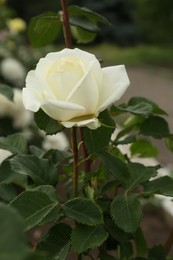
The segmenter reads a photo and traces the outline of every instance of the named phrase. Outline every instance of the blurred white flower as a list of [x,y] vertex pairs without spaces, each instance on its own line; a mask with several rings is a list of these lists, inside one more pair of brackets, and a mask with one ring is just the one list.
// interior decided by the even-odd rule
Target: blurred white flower
[[44,140],[42,144],[43,148],[43,149],[47,150],[52,149],[57,149],[62,151],[67,150],[70,146],[69,142],[65,134],[61,132],[62,133],[58,133],[54,135],[46,135]]
[[6,159],[10,156],[13,154],[9,151],[8,150],[0,149],[0,164]]
[[0,72],[4,79],[13,84],[16,86],[22,86],[25,80],[26,74],[26,70],[24,66],[17,60],[13,58],[9,57],[4,59],[3,59],[0,65]]
[[14,89],[14,102],[13,102],[8,99],[3,95],[0,94],[0,117],[4,117],[7,116],[13,119],[13,123],[14,127],[19,127],[23,128],[28,126],[31,122],[33,117],[32,113],[30,111],[26,111],[23,105],[22,98],[22,93],[20,89]]

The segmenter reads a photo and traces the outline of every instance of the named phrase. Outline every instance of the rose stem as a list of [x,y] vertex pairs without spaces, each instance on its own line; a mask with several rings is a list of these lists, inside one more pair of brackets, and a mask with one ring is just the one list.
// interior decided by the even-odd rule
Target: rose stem
[[67,1],[65,0],[61,0],[62,12],[62,21],[64,30],[65,42],[67,48],[72,48],[72,41],[71,36],[70,25],[69,21],[68,8]]
[[73,127],[71,133],[71,143],[73,154],[73,193],[74,197],[76,197],[78,193],[78,154],[77,137],[76,129],[77,128]]
[[88,157],[88,154],[84,141],[83,129],[81,128],[79,128],[79,133],[80,139],[82,142],[81,146],[84,160],[84,171],[85,173],[90,172],[91,168],[91,161]]
[[[78,194],[78,155],[77,136],[77,132],[75,127],[73,127],[71,131],[71,144],[73,155],[73,195],[75,198]],[[66,0],[61,0],[62,12],[62,22],[64,30],[65,43],[67,48],[72,48],[72,43],[70,27],[68,11],[68,5]],[[80,259],[81,256],[80,255],[76,255],[76,260]]]
[[[78,161],[78,152],[77,141],[77,137],[76,128],[72,128],[71,133],[71,143],[73,155],[73,193],[74,197],[76,197],[78,193],[78,165],[77,167]],[[67,48],[71,48],[72,46],[71,34],[70,27],[68,11],[68,5],[66,0],[61,0],[62,12],[62,22],[64,30],[64,34],[65,42]]]

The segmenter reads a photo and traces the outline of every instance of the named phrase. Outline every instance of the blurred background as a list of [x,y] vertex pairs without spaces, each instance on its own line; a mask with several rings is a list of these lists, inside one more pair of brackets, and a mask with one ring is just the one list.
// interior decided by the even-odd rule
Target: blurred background
[[[86,0],[69,0],[68,3],[87,7],[92,10],[104,16],[111,22],[112,26],[101,25],[101,30],[92,43],[84,44],[73,42],[73,45],[91,52],[95,54],[97,58],[103,60],[103,66],[121,64],[125,64],[128,72],[131,84],[121,102],[129,100],[133,96],[141,96],[146,97],[154,101],[169,114],[166,118],[169,123],[171,130],[173,130],[173,104],[172,106],[173,95],[173,0],[104,0],[100,1]],[[0,0],[0,82],[9,86],[15,89],[14,103],[7,101],[0,94],[0,135],[3,136],[22,130],[28,138],[33,138],[31,135],[30,126],[33,119],[31,114],[27,114],[22,105],[21,90],[25,83],[26,73],[36,65],[38,60],[48,52],[62,49],[65,45],[62,36],[55,40],[54,44],[40,48],[33,48],[29,40],[27,30],[30,19],[35,16],[48,11],[58,12],[61,9],[59,0]],[[147,222],[144,228],[149,233],[154,225],[153,236],[148,236],[148,238],[157,239],[159,235],[163,237],[165,232],[169,232],[170,226],[172,229],[172,219],[163,226],[163,219],[160,217],[157,222],[155,217],[151,223]],[[172,164],[172,153],[165,146],[163,142],[158,142],[160,153],[158,160],[162,165],[166,167]],[[37,142],[44,137],[34,129],[37,138]],[[68,144],[64,142],[64,148]],[[56,140],[51,140],[52,144]]]

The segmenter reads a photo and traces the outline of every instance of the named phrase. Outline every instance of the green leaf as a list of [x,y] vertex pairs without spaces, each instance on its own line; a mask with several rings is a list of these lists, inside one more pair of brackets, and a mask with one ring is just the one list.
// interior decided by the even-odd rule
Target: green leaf
[[167,148],[172,152],[173,152],[173,135],[171,135],[167,138],[165,138],[165,143]]
[[8,206],[1,204],[0,205],[0,224],[1,222],[0,229],[0,259],[3,260],[21,260],[28,259],[25,257],[29,256],[29,248],[27,248],[27,243],[25,235],[24,237],[23,227],[23,223],[22,219],[18,213],[17,214],[16,210]]
[[134,238],[134,240],[136,248],[137,256],[140,257],[145,257],[147,253],[148,249],[147,250],[147,245],[146,241],[144,237],[144,235],[141,228],[139,227],[136,232]]
[[7,184],[3,183],[5,184],[0,184],[0,198],[4,201],[9,202],[17,196],[17,193],[15,188],[14,185],[10,184]]
[[151,136],[158,139],[169,136],[170,134],[168,123],[167,124],[166,120],[158,116],[152,116],[148,118],[142,123],[140,130],[142,132],[140,133],[146,136]]
[[158,178],[149,182],[144,186],[144,190],[143,193],[146,194],[153,194],[155,193],[167,196],[173,196],[173,178],[172,178],[168,176],[165,176]]
[[4,95],[5,97],[11,101],[13,101],[14,93],[13,92],[13,88],[12,88],[5,84],[0,84],[0,94]]
[[138,103],[133,105],[123,105],[116,107],[121,111],[127,112],[137,115],[141,115],[146,117],[147,116],[151,114],[152,110],[152,106],[150,104],[143,102]]
[[7,184],[14,183],[22,186],[26,186],[27,182],[27,177],[25,176],[23,176],[16,172],[11,169],[10,161],[8,160],[4,161],[3,162],[0,166],[0,183],[3,184]]
[[124,144],[128,144],[132,143],[136,141],[136,136],[132,135],[133,136],[128,136],[126,137],[122,140],[115,141],[113,142],[115,145]]
[[80,224],[74,228],[71,238],[72,240],[72,247],[74,248],[75,252],[79,254],[84,252],[88,250],[89,249],[97,247],[101,245],[107,239],[108,235],[103,226],[103,225],[92,226],[92,227]]
[[44,251],[46,254],[46,260],[53,260],[51,259],[58,260],[65,260],[67,256],[70,247],[70,243],[69,243],[71,235],[71,227],[68,225],[64,223],[59,223],[50,229],[41,243],[40,242],[37,248],[40,250]]
[[97,152],[103,150],[105,147],[109,145],[110,140],[112,133],[113,132],[115,128],[115,124],[114,122],[110,116],[107,110],[106,110],[100,114],[99,117],[99,121],[101,122],[102,126],[95,130],[91,130],[91,129],[85,127],[84,130],[84,139],[88,152],[91,153]]
[[104,165],[107,172],[111,174],[115,177],[121,182],[125,184],[126,182],[127,184],[127,180],[129,177],[128,169],[126,165],[123,161],[116,157],[106,152],[100,152],[101,156],[104,162]]
[[151,100],[144,97],[133,97],[129,100],[128,105],[129,106],[133,106],[143,102],[144,103],[148,104],[152,106],[152,113],[155,114],[167,115],[167,113],[159,107],[156,103]]
[[158,151],[156,147],[148,140],[144,139],[140,139],[142,140],[136,140],[130,147],[130,151],[132,156],[137,155],[140,157],[157,157],[159,152]]
[[128,167],[130,175],[130,179],[129,177],[126,187],[128,190],[132,190],[136,188],[139,184],[144,182],[148,180],[152,177],[155,177],[157,174],[157,167],[147,167],[142,164],[138,163],[129,163]]
[[98,259],[103,260],[116,260],[116,258],[110,255],[104,253],[100,253],[102,254],[99,254],[98,258],[99,257]]
[[54,258],[54,260],[66,260],[67,258],[68,253],[70,249],[70,243],[67,243],[60,251]]
[[25,138],[22,134],[16,133],[11,135],[10,135],[6,137],[1,137],[0,140],[0,148],[3,149],[7,150],[13,153],[14,154],[26,153],[27,149],[27,143]]
[[44,226],[46,224],[52,224],[57,223],[63,216],[64,218],[64,213],[62,207],[59,205],[57,205],[57,206],[53,208],[39,224],[39,226]]
[[68,201],[63,205],[62,205],[64,212],[64,213],[67,217],[71,218],[80,223],[88,225],[95,225],[103,223],[103,217],[102,212],[99,206],[92,200],[86,198],[80,197],[76,198],[75,198]]
[[40,129],[45,131],[47,135],[50,135],[55,134],[62,131],[64,128],[58,121],[51,118],[45,113],[44,112],[44,111],[40,109],[38,112],[34,113],[34,118],[35,122]]
[[16,156],[10,160],[11,165],[13,170],[23,175],[25,175],[31,177],[35,184],[36,185],[43,185],[47,184],[54,185],[57,183],[58,179],[57,174],[57,170],[55,166],[52,162],[47,159],[41,159],[33,155],[18,155]]
[[80,7],[76,5],[70,5],[68,8],[68,9],[70,16],[83,16],[87,18],[93,22],[96,23],[101,23],[105,24],[110,25],[110,23],[106,18],[99,14],[85,7]]
[[116,240],[121,243],[125,243],[126,242],[130,239],[130,235],[126,233],[116,225],[114,221],[113,221],[111,217],[107,216],[105,218],[105,227],[107,231],[108,231],[111,236],[112,237]]
[[165,248],[161,245],[156,245],[154,246],[150,249],[150,250],[148,255],[149,259],[153,260],[157,259],[158,260],[165,260],[167,259],[166,256]]
[[24,220],[25,230],[28,230],[36,226],[38,226],[41,221],[57,206],[58,202],[56,202],[48,197],[48,195],[40,191],[26,191],[22,193],[11,202],[10,205],[17,209],[21,216],[22,216]]
[[110,208],[111,214],[117,226],[123,230],[128,233],[134,233],[137,229],[139,225],[142,215],[142,209],[139,200],[133,195],[127,195],[129,196],[123,195],[117,195],[110,205]]
[[73,37],[77,42],[79,44],[84,44],[89,43],[95,40],[96,36],[96,33],[90,32],[87,31],[79,27],[75,26],[71,26],[71,32]]
[[103,184],[101,191],[102,195],[103,194],[111,190],[115,190],[117,186],[118,187],[120,184],[120,182],[116,180],[112,180],[110,181],[109,181]]
[[61,30],[61,26],[62,26],[59,15],[55,13],[51,12],[48,12],[32,18],[30,24],[29,23],[28,34],[29,38],[34,48],[35,47],[41,47],[51,43],[57,38]]
[[79,16],[80,17],[71,16],[69,20],[70,20],[70,24],[73,26],[76,26],[82,29],[92,33],[98,33],[100,31],[99,27],[95,24],[91,22],[87,19],[85,17]]
[[34,188],[30,190],[33,191],[40,191],[45,193],[53,200],[57,201],[57,194],[56,190],[53,186],[49,185],[41,185]]
[[128,242],[120,244],[120,253],[121,259],[132,259],[133,251],[133,250],[131,242]]

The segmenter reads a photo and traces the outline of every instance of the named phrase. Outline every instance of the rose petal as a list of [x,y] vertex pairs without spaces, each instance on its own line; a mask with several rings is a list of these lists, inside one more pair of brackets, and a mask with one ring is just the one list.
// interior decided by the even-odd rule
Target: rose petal
[[94,61],[91,65],[91,66],[87,73],[81,79],[68,96],[66,100],[67,101],[69,102],[78,104],[86,108],[86,114],[92,114],[95,112],[98,105],[99,96],[98,87],[96,80],[93,76],[92,74],[92,70],[95,62]]
[[41,79],[45,79],[49,70],[51,67],[53,63],[54,62],[50,60],[45,57],[46,58],[41,58],[37,64],[35,71],[36,76]]
[[100,128],[100,123],[98,119],[96,118],[91,118],[93,119],[89,119],[80,121],[70,121],[62,122],[60,123],[66,127],[66,128],[70,128],[74,126],[81,127],[87,127],[93,130],[98,128],[99,126]]
[[42,100],[41,93],[39,98],[39,92],[33,88],[34,89],[30,88],[23,88],[22,93],[23,104],[25,108],[29,110],[34,112],[38,111],[41,105],[42,101]]
[[41,107],[45,113],[49,115],[52,118],[59,121],[67,121],[75,117],[80,117],[85,112],[85,108],[79,105],[71,103],[54,100],[47,99],[41,106]]
[[94,70],[95,77],[100,84],[100,80],[102,80],[101,73],[100,74],[101,67],[99,62],[95,56],[95,55],[92,54],[82,50],[78,49],[79,48],[71,49],[66,48],[61,51],[57,52],[54,52],[47,54],[45,58],[49,59],[50,60],[55,62],[56,61],[61,58],[65,58],[67,56],[77,56],[81,61],[81,67],[85,67],[84,68],[85,71],[90,68],[90,64],[94,62],[92,61],[96,62],[94,64],[93,70]]
[[102,69],[103,75],[103,84],[100,90],[100,94],[99,105],[97,111],[100,112],[102,111],[112,104],[116,101],[119,100],[126,90],[130,83],[128,76],[125,69],[124,65],[121,65],[117,66],[107,67]]

